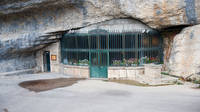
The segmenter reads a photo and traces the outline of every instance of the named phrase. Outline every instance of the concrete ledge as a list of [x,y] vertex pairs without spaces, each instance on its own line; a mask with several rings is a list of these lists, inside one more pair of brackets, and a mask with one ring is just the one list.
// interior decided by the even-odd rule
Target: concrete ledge
[[144,66],[149,68],[156,69],[161,69],[162,67],[162,65],[158,64],[159,65],[155,64],[144,64]]
[[7,76],[20,75],[29,74],[33,74],[34,73],[34,69],[28,69],[24,70],[21,70],[9,72],[6,72],[0,73],[0,76]]
[[80,68],[85,69],[89,69],[89,66],[82,66],[70,65],[64,65],[64,68],[77,68],[82,69]]
[[144,67],[108,67],[108,78],[111,79],[124,79],[135,80],[139,77],[143,75],[144,75]]
[[108,67],[109,70],[120,70],[118,69],[123,70],[133,70],[144,69],[144,67]]
[[84,78],[89,78],[90,76],[89,66],[82,66],[68,65],[64,65],[64,67],[63,65],[64,69],[63,73],[68,75],[72,75],[73,77]]

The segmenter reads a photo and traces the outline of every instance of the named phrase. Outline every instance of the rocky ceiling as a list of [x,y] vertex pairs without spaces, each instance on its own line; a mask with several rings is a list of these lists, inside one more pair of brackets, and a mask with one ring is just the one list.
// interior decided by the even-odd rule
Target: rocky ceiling
[[59,5],[63,5],[63,4],[67,5],[76,4],[82,2],[81,0],[1,0],[0,3],[0,14],[3,15],[12,13],[21,12],[25,11],[25,10],[37,8],[44,7]]
[[7,15],[9,14],[22,12],[28,10],[34,10],[38,8],[50,7],[54,7],[62,5],[64,7],[68,6],[73,5],[79,8],[82,8],[83,13],[86,14],[87,17],[92,16],[96,14],[97,15],[98,15],[100,11],[101,13],[100,17],[105,16],[111,16],[114,18],[125,17],[129,17],[140,20],[141,21],[145,23],[154,28],[161,28],[173,26],[178,25],[182,25],[195,24],[200,23],[200,0],[1,0],[0,3],[0,15]]

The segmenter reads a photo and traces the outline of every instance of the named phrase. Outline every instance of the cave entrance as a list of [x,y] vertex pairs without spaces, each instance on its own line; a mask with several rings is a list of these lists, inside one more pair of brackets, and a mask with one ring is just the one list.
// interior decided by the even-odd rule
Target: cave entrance
[[158,32],[131,32],[126,31],[122,32],[108,32],[104,30],[100,29],[96,29],[86,33],[68,33],[64,34],[62,40],[61,38],[61,43],[62,63],[67,65],[82,66],[89,66],[90,72],[90,78],[108,78],[108,67],[118,67],[122,66],[131,67],[144,66],[144,64],[148,64],[152,63],[157,64],[162,64],[162,39]]
[[43,56],[44,72],[50,72],[51,71],[50,62],[50,52],[48,51],[44,51]]

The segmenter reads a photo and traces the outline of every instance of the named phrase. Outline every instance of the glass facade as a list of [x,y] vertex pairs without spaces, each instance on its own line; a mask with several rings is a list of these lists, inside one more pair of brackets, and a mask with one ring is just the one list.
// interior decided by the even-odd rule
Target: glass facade
[[[162,63],[162,38],[156,33],[149,34],[145,33],[118,33],[114,32],[116,33],[93,33],[83,34],[77,33],[65,34],[61,40],[61,44],[62,62],[63,64],[78,65],[82,66],[85,65],[89,65],[93,64],[100,65],[102,64],[108,66],[141,66],[146,63]],[[93,55],[97,55],[96,58],[92,58],[95,56]]]

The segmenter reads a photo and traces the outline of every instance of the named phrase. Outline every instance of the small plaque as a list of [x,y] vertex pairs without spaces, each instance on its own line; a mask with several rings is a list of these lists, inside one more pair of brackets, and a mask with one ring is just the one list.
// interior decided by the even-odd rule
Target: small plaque
[[56,61],[57,59],[57,55],[51,55],[51,59],[52,61]]

